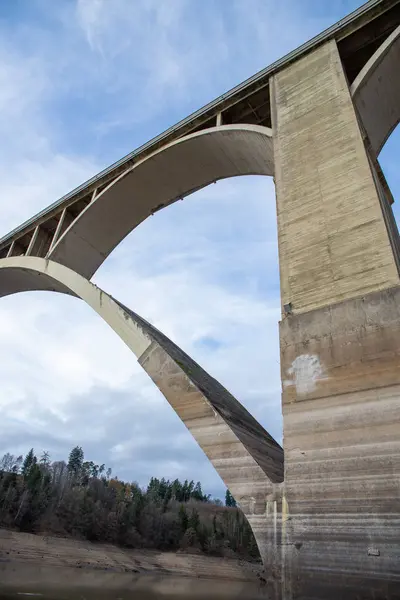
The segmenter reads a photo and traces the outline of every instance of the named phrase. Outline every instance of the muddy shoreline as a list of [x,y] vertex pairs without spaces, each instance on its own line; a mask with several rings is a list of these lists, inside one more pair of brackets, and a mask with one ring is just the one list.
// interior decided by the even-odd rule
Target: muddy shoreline
[[261,569],[261,565],[244,561],[239,559],[207,556],[199,554],[172,553],[149,550],[121,548],[110,544],[94,543],[73,539],[42,535],[37,535],[0,529],[0,565],[24,566],[32,568],[36,566],[42,568],[67,567],[89,571],[123,573],[137,576],[142,575],[167,576],[228,580],[239,582],[257,582]]

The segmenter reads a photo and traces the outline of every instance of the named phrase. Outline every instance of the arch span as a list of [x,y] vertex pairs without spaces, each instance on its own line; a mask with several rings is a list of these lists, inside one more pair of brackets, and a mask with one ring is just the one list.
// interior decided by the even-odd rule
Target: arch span
[[273,150],[272,131],[265,127],[253,125],[227,125],[208,129],[186,136],[170,144],[134,165],[103,190],[83,211],[64,233],[48,254],[48,258],[64,265],[90,279],[110,253],[133,229],[154,212],[218,180],[243,175],[273,175]]
[[[99,314],[136,355],[138,361],[160,390],[196,440],[240,505],[251,525],[264,560],[270,562],[275,560],[274,550],[276,541],[276,504],[280,497],[279,489],[283,479],[283,449],[237,400],[222,386],[176,345],[153,326],[79,274],[64,266],[46,259],[34,257],[11,257],[0,260],[0,297],[24,291],[43,290],[59,292],[81,298]],[[273,504],[268,511],[268,502]]]
[[367,62],[356,78],[351,86],[350,91],[369,139],[372,149],[377,157],[386,141],[400,120],[400,78],[399,74],[400,56],[400,26],[398,26]]

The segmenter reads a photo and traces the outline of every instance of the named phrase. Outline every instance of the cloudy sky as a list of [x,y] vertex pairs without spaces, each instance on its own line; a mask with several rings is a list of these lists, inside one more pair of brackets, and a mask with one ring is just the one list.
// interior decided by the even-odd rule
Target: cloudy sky
[[[1,0],[0,5],[0,236],[103,168],[343,17],[362,3],[358,0],[301,0],[103,0]],[[281,421],[278,336],[279,290],[274,190],[271,179],[252,177],[218,183],[161,212],[144,223],[120,245],[95,275],[95,282],[162,330],[223,383],[281,442]],[[188,432],[121,341],[90,309],[77,299],[37,292],[4,298],[0,303],[0,452],[26,453],[32,445],[36,451],[49,450],[53,459],[65,458],[73,445],[82,445],[87,458],[111,467],[122,478],[146,484],[150,476],[201,480],[209,494],[223,495],[224,485]],[[380,157],[395,197],[400,185],[398,164],[399,130],[392,135]]]

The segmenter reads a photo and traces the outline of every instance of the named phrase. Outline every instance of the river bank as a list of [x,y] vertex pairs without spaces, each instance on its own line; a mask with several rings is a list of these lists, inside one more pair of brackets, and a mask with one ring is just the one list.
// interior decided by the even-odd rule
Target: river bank
[[172,553],[141,549],[127,549],[108,544],[98,544],[74,539],[32,534],[0,529],[0,563],[23,564],[28,566],[53,567],[68,567],[79,569],[135,574],[168,575],[179,577],[188,577],[221,579],[233,581],[257,581],[261,568],[257,563],[249,563],[240,559],[205,556],[200,554]]

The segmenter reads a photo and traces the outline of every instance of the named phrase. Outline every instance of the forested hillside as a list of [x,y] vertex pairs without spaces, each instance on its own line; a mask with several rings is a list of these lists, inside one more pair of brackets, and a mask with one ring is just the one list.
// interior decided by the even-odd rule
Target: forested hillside
[[200,483],[174,481],[152,478],[146,489],[142,489],[135,483],[124,482],[111,475],[111,470],[84,459],[82,448],[77,446],[70,453],[68,461],[51,461],[47,451],[37,458],[32,448],[25,457],[6,454],[0,461],[0,526],[28,532],[67,536],[98,542],[107,542],[133,548],[150,548],[168,551],[182,550],[227,556],[235,554],[247,559],[258,558],[258,550],[250,527],[228,490],[226,494],[225,504],[204,494]]

